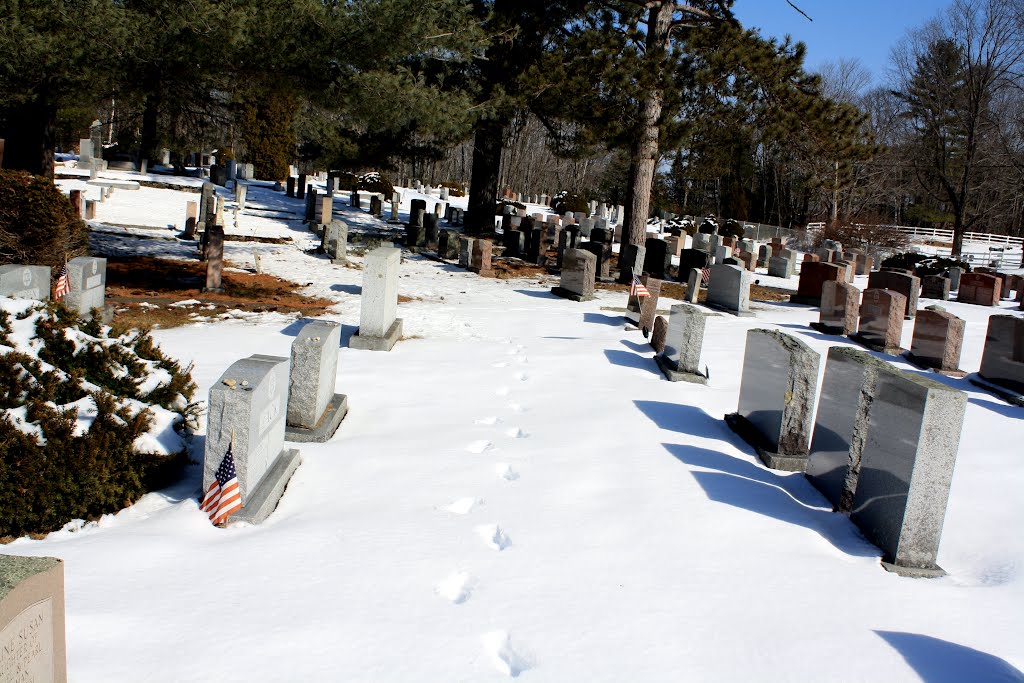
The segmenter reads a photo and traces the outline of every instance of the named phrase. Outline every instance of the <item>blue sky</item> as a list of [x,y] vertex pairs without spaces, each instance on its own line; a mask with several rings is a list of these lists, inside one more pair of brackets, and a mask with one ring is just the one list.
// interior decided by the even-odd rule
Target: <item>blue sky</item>
[[736,0],[733,11],[745,27],[759,27],[764,35],[780,37],[787,34],[807,45],[806,67],[814,71],[822,62],[855,57],[859,58],[870,71],[875,85],[885,82],[891,48],[908,30],[924,23],[950,4],[947,0],[794,0],[814,21],[810,22],[795,11],[783,0]]

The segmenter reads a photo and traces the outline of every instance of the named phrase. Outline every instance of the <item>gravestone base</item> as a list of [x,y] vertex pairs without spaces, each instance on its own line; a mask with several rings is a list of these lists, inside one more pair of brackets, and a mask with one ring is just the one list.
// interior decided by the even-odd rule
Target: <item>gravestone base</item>
[[492,268],[482,269],[473,267],[469,267],[468,270],[473,273],[481,277],[493,278],[497,276],[495,272]]
[[730,429],[742,438],[749,445],[753,448],[763,463],[771,469],[780,471],[795,472],[805,472],[808,455],[784,454],[772,451],[758,428],[740,413],[733,413],[725,416],[725,420]]
[[225,289],[222,287],[214,287],[212,288],[208,287],[204,287],[200,290],[202,294],[203,293],[212,293],[221,294],[225,292]]
[[660,355],[656,355],[655,361],[668,381],[673,382],[685,382],[706,385],[708,382],[708,378],[705,374],[687,372],[679,370],[675,367],[673,367],[674,363]]
[[556,286],[556,287],[551,288],[551,293],[562,298],[563,298],[578,302],[590,301],[595,298],[592,296],[583,296],[573,291]]
[[705,301],[698,304],[708,308],[720,312],[729,314],[737,317],[748,318],[753,318],[757,315],[752,311],[741,311],[735,310]]
[[824,334],[842,336],[845,332],[843,326],[836,326],[818,322],[809,323],[809,327]]
[[346,266],[351,265],[350,261],[346,258],[336,258],[331,260],[332,265],[337,265]]
[[884,569],[901,577],[914,578],[940,578],[946,575],[945,571],[937,565],[931,568],[909,567],[895,564],[882,560],[881,564]]
[[914,366],[923,370],[930,370],[948,377],[960,379],[966,377],[968,373],[960,369],[946,370],[940,369],[926,363],[919,359],[912,352],[908,351],[904,355],[905,359]]
[[323,443],[329,440],[335,433],[346,416],[348,411],[348,405],[347,396],[342,394],[334,394],[334,395],[320,420],[314,428],[305,428],[286,424],[285,435],[285,440],[297,443]]
[[900,356],[908,351],[900,347],[888,347],[883,344],[879,344],[872,340],[866,338],[859,333],[849,334],[848,338],[866,348],[870,350],[888,355]]
[[351,337],[349,346],[354,349],[389,352],[393,348],[402,335],[402,331],[403,323],[402,319],[395,319],[383,337],[362,336],[358,333]]
[[987,391],[995,395],[1004,401],[1014,406],[1024,407],[1024,395],[1007,388],[993,384],[983,379],[980,375],[975,374],[969,377],[969,381],[974,385]]
[[816,307],[820,307],[821,303],[820,297],[816,297],[794,294],[789,297],[790,303],[794,303],[813,306]]
[[248,493],[247,499],[242,509],[231,516],[231,521],[242,521],[250,524],[257,525],[265,521],[276,508],[292,475],[298,467],[301,461],[298,449],[285,449],[280,453],[255,490]]

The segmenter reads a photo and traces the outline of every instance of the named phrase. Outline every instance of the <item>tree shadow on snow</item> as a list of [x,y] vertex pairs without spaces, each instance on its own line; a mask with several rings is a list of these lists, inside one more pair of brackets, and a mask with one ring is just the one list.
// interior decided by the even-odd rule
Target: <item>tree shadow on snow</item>
[[330,286],[331,291],[335,291],[355,295],[362,295],[362,289],[361,285],[351,284],[335,284]]
[[1008,683],[1024,683],[1024,674],[1004,660],[996,656],[971,648],[928,636],[918,634],[875,630],[877,634],[896,650],[924,681],[931,683],[958,683],[962,681],[1000,681]]
[[609,361],[615,365],[643,370],[652,373],[660,378],[662,375],[653,358],[644,357],[637,354],[624,351],[608,349],[604,352]]
[[750,461],[703,448],[677,444],[663,444],[670,454],[686,466],[704,468],[690,473],[711,500],[726,504],[814,531],[838,550],[848,555],[858,557],[880,557],[880,551],[863,537],[852,522],[845,516],[833,513],[831,506],[824,498],[803,476],[791,475],[781,476]]

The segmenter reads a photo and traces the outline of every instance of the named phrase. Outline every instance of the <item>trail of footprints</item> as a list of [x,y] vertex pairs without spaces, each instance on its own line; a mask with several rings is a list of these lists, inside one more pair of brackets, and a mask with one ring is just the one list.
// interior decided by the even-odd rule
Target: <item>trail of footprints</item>
[[[485,633],[480,639],[484,658],[501,673],[514,677],[535,666],[530,657],[524,654],[521,646],[508,631],[497,630]],[[461,605],[470,599],[479,580],[467,571],[456,571],[438,582],[434,592],[454,605]],[[473,524],[472,530],[480,543],[496,552],[502,552],[512,547],[512,538],[499,523]],[[528,438],[529,434],[520,427],[506,427],[501,417],[492,415],[473,420],[475,425],[493,428],[505,437],[515,440]],[[485,504],[480,498],[466,497],[453,501],[445,506],[444,510],[453,515],[468,516]],[[488,461],[487,465],[499,479],[510,483],[519,479],[519,472],[509,463]],[[492,367],[501,369],[513,366],[526,366],[528,362],[523,346],[515,345],[508,352],[511,360],[492,363]],[[464,449],[468,454],[479,456],[491,453],[498,449],[490,439],[479,439],[468,444]],[[529,382],[529,374],[521,369],[510,374],[516,384]],[[511,414],[520,415],[527,411],[520,403],[511,401],[506,405]],[[503,385],[495,388],[495,394],[500,397],[508,396],[512,391],[511,386]]]

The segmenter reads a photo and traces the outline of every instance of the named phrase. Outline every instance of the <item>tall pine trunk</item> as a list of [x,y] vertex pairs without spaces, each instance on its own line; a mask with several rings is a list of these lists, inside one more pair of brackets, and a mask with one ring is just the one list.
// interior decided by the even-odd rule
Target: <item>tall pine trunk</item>
[[[626,200],[624,236],[630,245],[643,245],[646,238],[646,222],[650,212],[651,196],[659,151],[660,123],[664,99],[660,84],[650,88],[641,102],[637,136],[630,149],[630,174]],[[670,44],[670,32],[675,3],[662,0],[649,10],[645,43],[647,56],[654,61],[666,58]]]
[[52,178],[54,173],[54,160],[56,113],[56,108],[47,102],[43,96],[30,102],[8,109],[6,117],[5,146],[3,161],[3,167],[7,169],[22,170],[33,174]]
[[480,234],[492,232],[494,228],[495,207],[498,190],[502,151],[504,144],[504,121],[496,118],[477,121],[475,128],[472,169],[465,230],[469,234]]
[[149,159],[151,166],[159,155],[159,134],[158,127],[161,98],[159,78],[150,78],[147,83],[147,90],[142,117],[142,124],[140,138],[140,159]]

